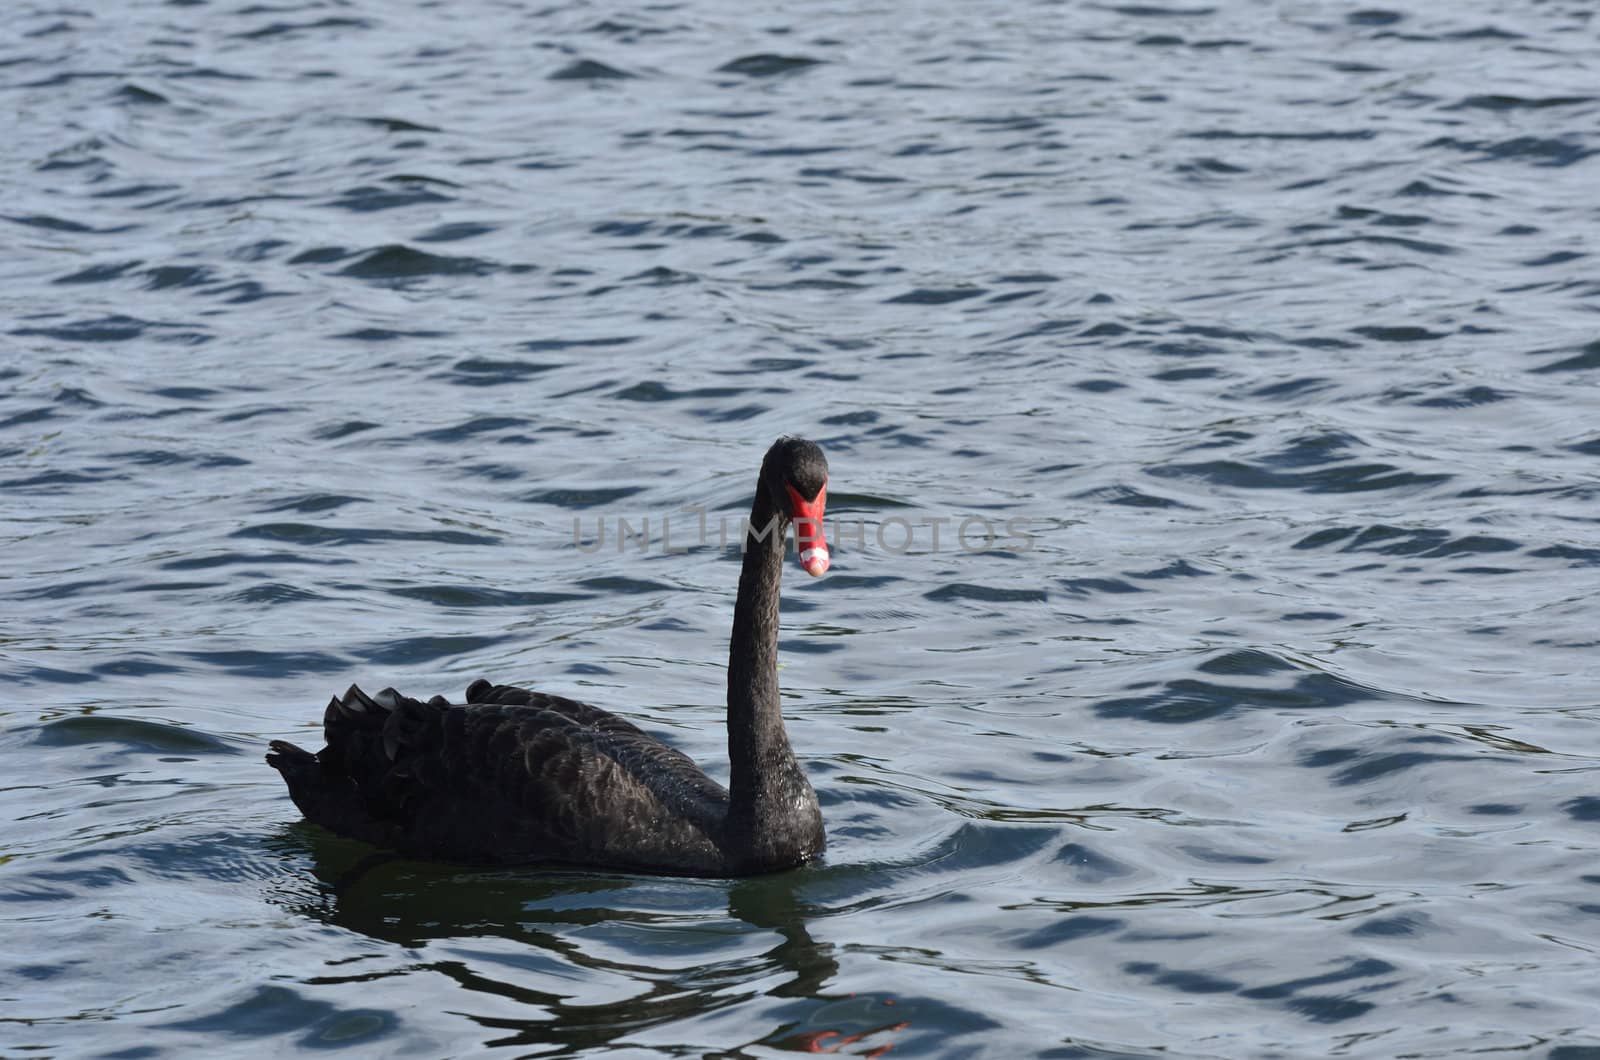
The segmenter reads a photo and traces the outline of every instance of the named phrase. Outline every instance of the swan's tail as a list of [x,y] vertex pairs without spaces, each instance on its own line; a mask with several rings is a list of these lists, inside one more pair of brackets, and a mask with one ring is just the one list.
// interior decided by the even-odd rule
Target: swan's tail
[[282,775],[294,802],[307,818],[348,834],[370,837],[381,827],[370,818],[366,801],[360,797],[357,781],[370,775],[376,766],[387,766],[385,750],[386,725],[402,697],[390,688],[372,697],[353,684],[343,695],[331,698],[324,714],[324,729],[327,745],[316,755],[288,741],[272,740],[265,760]]
[[319,769],[316,756],[292,743],[280,740],[272,740],[269,744],[269,750],[265,757],[267,763],[282,774],[292,787],[295,777],[304,775],[309,771]]
[[326,816],[327,806],[337,801],[336,781],[323,766],[319,757],[288,741],[272,740],[265,758],[267,763],[282,775],[294,803],[308,819],[319,820]]

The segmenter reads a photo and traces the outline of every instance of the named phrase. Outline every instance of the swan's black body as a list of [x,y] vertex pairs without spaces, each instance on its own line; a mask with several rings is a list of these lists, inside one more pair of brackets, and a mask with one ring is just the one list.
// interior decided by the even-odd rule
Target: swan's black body
[[[828,466],[818,446],[798,439],[781,439],[767,452],[750,521],[757,533],[747,533],[730,647],[728,675],[729,788],[725,791],[686,756],[604,710],[575,701],[481,680],[467,688],[465,704],[411,699],[387,689],[371,698],[355,687],[330,702],[324,717],[326,748],[314,755],[284,741],[273,741],[266,760],[282,773],[294,801],[307,818],[336,832],[417,857],[480,863],[554,863],[684,875],[725,876],[779,870],[801,864],[823,851],[825,839],[817,797],[790,747],[781,717],[777,676],[778,606],[784,532],[798,505],[820,519]],[[819,526],[820,570],[828,564]]]

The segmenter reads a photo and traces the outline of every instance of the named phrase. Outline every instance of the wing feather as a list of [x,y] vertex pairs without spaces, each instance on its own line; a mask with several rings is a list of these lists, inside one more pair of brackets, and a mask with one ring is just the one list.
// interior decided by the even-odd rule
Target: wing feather
[[343,800],[334,809],[291,789],[307,816],[340,830],[411,853],[490,862],[562,861],[659,868],[676,864],[688,873],[715,868],[728,795],[686,756],[615,715],[579,701],[479,680],[469,687],[466,704],[452,705],[439,696],[425,702],[385,689],[371,697],[355,686],[330,702],[324,718],[328,746],[317,756],[330,789],[320,801]]

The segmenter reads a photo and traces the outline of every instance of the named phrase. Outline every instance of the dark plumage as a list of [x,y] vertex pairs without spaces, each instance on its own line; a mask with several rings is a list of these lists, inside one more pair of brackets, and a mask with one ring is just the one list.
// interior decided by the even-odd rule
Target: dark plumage
[[814,575],[826,570],[829,554],[820,528],[828,467],[819,446],[787,437],[772,445],[763,463],[745,544],[728,664],[729,789],[708,778],[688,757],[602,709],[568,699],[480,680],[468,687],[464,705],[437,696],[425,703],[387,689],[371,697],[355,686],[329,702],[324,718],[326,748],[314,755],[285,741],[273,741],[266,760],[283,775],[294,801],[307,818],[339,833],[416,857],[499,864],[554,863],[684,875],[741,875],[793,867],[821,853],[826,841],[815,793],[790,747],[782,721],[777,681],[778,603],[785,530],[797,518],[803,566]]

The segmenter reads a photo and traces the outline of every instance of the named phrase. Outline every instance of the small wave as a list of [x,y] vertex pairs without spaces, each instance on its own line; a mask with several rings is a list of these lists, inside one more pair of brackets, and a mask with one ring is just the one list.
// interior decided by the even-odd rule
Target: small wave
[[1313,493],[1353,493],[1386,490],[1423,490],[1451,481],[1452,474],[1409,472],[1383,462],[1358,464],[1349,463],[1307,472],[1277,472],[1241,461],[1214,461],[1160,465],[1148,469],[1147,473],[1160,478],[1193,478],[1230,488],[1247,489],[1293,489]]
[[98,664],[91,667],[91,672],[99,675],[140,677],[157,674],[182,673],[182,667],[150,658],[148,653],[134,653],[112,661]]
[[259,566],[291,564],[326,565],[348,565],[354,561],[346,557],[314,557],[292,552],[238,552],[230,550],[207,555],[189,556],[167,561],[158,566],[163,570],[197,570],[240,565]]
[[1089,577],[1079,578],[1058,579],[1057,584],[1070,594],[1082,597],[1098,594],[1122,594],[1144,592],[1145,590],[1128,582],[1115,578]]
[[1013,944],[1024,950],[1048,949],[1070,944],[1086,938],[1122,931],[1128,927],[1128,921],[1122,918],[1090,915],[1075,915],[1062,918],[1045,927],[1010,933]]
[[1091,501],[1133,508],[1150,509],[1187,509],[1193,507],[1177,500],[1149,493],[1127,485],[1118,484],[1100,487],[1074,495],[1074,499]]
[[800,72],[822,64],[823,60],[801,55],[785,55],[773,53],[755,53],[730,61],[716,68],[718,73],[731,73],[754,78],[764,78]]
[[142,338],[152,341],[182,345],[200,345],[211,342],[214,336],[192,325],[153,321],[120,314],[110,315],[57,325],[30,325],[12,329],[7,333],[17,336],[34,336],[56,339],[69,343],[119,343]]
[[1523,547],[1522,543],[1510,539],[1478,534],[1456,534],[1441,528],[1410,529],[1381,524],[1362,527],[1330,527],[1316,531],[1291,546],[1302,550],[1317,549],[1340,543],[1340,552],[1370,552],[1384,555],[1444,558],[1501,553],[1518,550]]
[[508,359],[496,359],[473,357],[458,362],[443,377],[458,385],[478,387],[484,387],[519,384],[562,366],[558,363]]
[[[1336,746],[1321,747],[1301,753],[1296,764],[1303,769],[1323,773],[1329,783],[1337,787],[1375,785],[1410,771],[1463,762],[1460,769],[1444,769],[1435,775],[1443,778],[1464,776],[1461,770],[1483,769],[1490,762],[1510,762],[1514,754],[1548,754],[1544,749],[1507,741],[1495,733],[1468,728],[1465,733],[1386,727],[1361,730],[1359,738]],[[1347,824],[1345,831],[1357,831],[1399,823],[1403,816],[1391,815]]]
[[622,576],[605,576],[585,579],[576,583],[584,588],[593,590],[597,592],[629,595],[663,593],[671,593],[675,587],[661,582]]
[[484,586],[458,585],[422,585],[387,589],[387,593],[404,598],[421,601],[443,608],[477,608],[510,607],[522,609],[535,609],[573,601],[592,599],[592,594],[582,593],[503,590]]
[[1575,566],[1600,566],[1600,548],[1590,548],[1561,544],[1530,550],[1527,555],[1537,558],[1564,559]]
[[427,339],[445,337],[449,332],[426,329],[397,329],[373,326],[369,326],[333,334],[334,339],[371,343],[388,342],[397,342],[413,339]]
[[1446,409],[1460,409],[1492,404],[1514,399],[1517,395],[1485,385],[1467,387],[1454,389],[1447,393],[1425,398],[1419,397],[1410,402],[1418,407]]
[[242,677],[277,678],[289,675],[336,673],[349,670],[350,664],[347,659],[326,652],[303,652],[291,651],[277,652],[241,649],[237,650],[194,650],[178,652],[180,656]]
[[235,603],[259,607],[268,607],[286,604],[326,599],[325,595],[302,587],[276,582],[271,582],[251,586],[226,595],[225,599]]
[[[523,417],[511,416],[478,416],[451,427],[433,429],[419,432],[414,436],[420,440],[448,443],[457,443],[472,439],[480,435],[531,426],[531,421]],[[502,437],[501,442],[510,440]]]
[[[331,17],[302,21],[272,21],[253,29],[228,35],[239,40],[260,41],[282,37],[298,37],[310,34],[322,37],[335,35],[335,31],[352,30],[372,30],[377,24],[369,19],[346,17]],[[252,13],[260,14],[279,9],[267,8],[255,8]]]
[[313,436],[321,440],[329,441],[338,440],[352,435],[366,432],[378,428],[379,424],[362,420],[347,420],[327,425],[313,432]]
[[1089,886],[1123,880],[1138,873],[1134,867],[1103,852],[1087,842],[1074,840],[1065,843],[1057,850],[1052,860],[1063,867],[1077,884]]
[[366,280],[408,280],[427,277],[481,276],[506,268],[486,260],[469,256],[444,256],[417,250],[401,244],[389,244],[359,254],[355,261],[339,270],[338,274]]
[[651,380],[635,383],[615,392],[612,397],[619,400],[646,402],[660,402],[693,399],[724,398],[742,395],[750,391],[746,387],[702,387],[689,390],[678,390],[658,381]]
[[461,241],[497,231],[499,226],[486,223],[472,222],[445,222],[413,238],[418,242],[427,243],[441,243]]
[[646,491],[644,486],[603,487],[544,489],[523,495],[520,499],[529,503],[546,504],[572,510],[580,510],[609,505]]
[[338,198],[327,201],[326,206],[355,213],[374,213],[392,209],[416,206],[439,205],[455,201],[453,197],[440,192],[427,185],[439,183],[450,184],[430,178],[390,177],[388,185],[360,185],[347,189],[339,194]]
[[[133,884],[133,878],[122,870],[111,865],[93,868],[44,870],[31,872],[12,880],[4,892],[0,894],[0,901],[9,903],[58,902],[70,900],[86,892],[92,892]],[[53,975],[56,971],[45,966],[35,966],[40,972]]]
[[155,1025],[165,1030],[207,1034],[218,1040],[244,1041],[291,1038],[296,1049],[340,1049],[369,1046],[382,1050],[382,1041],[398,1034],[404,1023],[396,1013],[380,1008],[348,1007],[323,1000],[313,1000],[292,989],[275,984],[236,992],[234,998],[212,1012]]
[[887,304],[938,305],[948,304],[979,296],[988,293],[985,288],[918,288],[883,300]]
[[366,125],[391,133],[436,133],[445,131],[438,126],[398,118],[381,116],[372,116],[352,119]]
[[406,666],[471,655],[512,639],[509,635],[489,636],[424,636],[396,639],[388,639],[353,649],[358,656],[366,662],[389,666]]
[[81,222],[48,214],[8,214],[0,215],[1,219],[17,224],[46,231],[76,234],[119,234],[135,230],[140,226],[130,223],[101,228]]
[[119,103],[132,106],[164,106],[171,105],[171,100],[168,96],[134,83],[129,82],[116,91],[116,98]]
[[638,75],[592,59],[578,59],[564,66],[549,75],[549,80],[556,81],[582,80],[588,81],[626,80],[634,78]]
[[57,414],[56,409],[50,405],[42,405],[22,412],[16,413],[0,421],[0,430],[39,422],[51,419]]
[[1600,796],[1582,796],[1568,801],[1562,805],[1562,810],[1575,820],[1587,823],[1600,823]]
[[38,746],[67,747],[91,745],[110,745],[120,752],[137,754],[238,755],[242,750],[223,739],[199,730],[168,723],[99,714],[69,717],[45,723],[35,731],[33,742]]
[[[1213,720],[1244,710],[1323,710],[1387,698],[1389,694],[1319,669],[1314,669],[1263,649],[1245,649],[1215,654],[1196,666],[1196,672],[1207,677],[1181,677],[1164,682],[1157,691],[1101,701],[1093,708],[1096,714],[1110,718],[1134,718],[1158,724],[1186,724]],[[1235,677],[1249,680],[1229,682],[1207,679],[1211,677]]]
[[169,450],[135,450],[109,454],[111,458],[131,464],[157,466],[188,466],[201,469],[220,468],[231,468],[247,466],[252,462],[243,458],[225,454],[195,454],[181,453]]
[[262,512],[294,511],[306,514],[336,510],[352,504],[369,503],[367,498],[345,494],[321,493],[307,493],[278,501],[255,509]]
[[1312,397],[1324,394],[1336,388],[1338,384],[1334,380],[1318,376],[1314,376],[1281,381],[1257,387],[1246,392],[1248,396],[1273,401],[1287,401]]
[[248,526],[235,531],[229,536],[236,538],[273,540],[308,546],[341,546],[390,541],[422,541],[447,544],[480,545],[497,545],[501,539],[496,536],[452,530],[425,530],[417,531],[339,526],[330,526],[279,522]]
[[990,603],[1029,602],[1044,602],[1048,600],[1048,592],[1042,589],[1012,589],[959,582],[951,582],[923,594],[924,598],[935,602],[970,601]]
[[1363,991],[1371,994],[1391,985],[1399,970],[1396,966],[1376,958],[1343,957],[1335,959],[1344,966],[1328,972],[1250,988],[1240,980],[1207,972],[1170,968],[1155,962],[1129,962],[1121,968],[1124,973],[1148,979],[1152,983],[1190,994],[1231,993],[1250,1000],[1280,1002],[1291,1011],[1316,1023],[1339,1023],[1366,1015],[1377,1007],[1375,1002],[1354,999],[1344,994],[1312,992],[1317,988],[1366,980],[1381,980],[1363,985]]
[[1522,136],[1500,141],[1478,140],[1464,140],[1449,136],[1436,139],[1424,145],[1425,149],[1449,149],[1476,155],[1478,161],[1517,161],[1540,167],[1560,168],[1580,163],[1600,152],[1600,148],[1588,147],[1577,134],[1554,137]]
[[55,278],[52,283],[58,285],[76,285],[108,282],[116,280],[138,268],[144,263],[140,260],[99,263]]
[[1534,373],[1543,374],[1547,373],[1583,371],[1600,368],[1600,339],[1596,339],[1577,349],[1574,354],[1558,361],[1545,364],[1533,369]]
[[892,174],[868,171],[857,168],[845,167],[803,167],[798,175],[808,180],[842,180],[862,184],[873,185],[906,183],[905,178]]
[[1476,94],[1464,97],[1456,103],[1442,109],[1447,110],[1481,109],[1495,111],[1538,110],[1576,106],[1583,106],[1595,103],[1599,97],[1585,95],[1571,96],[1527,97],[1504,94]]

